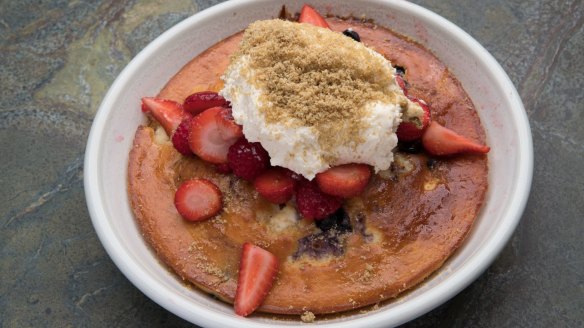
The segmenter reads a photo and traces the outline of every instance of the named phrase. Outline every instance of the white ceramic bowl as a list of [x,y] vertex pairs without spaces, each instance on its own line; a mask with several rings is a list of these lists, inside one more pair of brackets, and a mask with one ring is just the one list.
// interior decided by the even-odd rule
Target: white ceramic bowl
[[[86,150],[85,165],[85,193],[92,221],[102,243],[114,262],[132,283],[157,303],[184,319],[205,327],[255,327],[300,326],[300,322],[278,321],[264,317],[241,318],[235,315],[231,306],[216,300],[204,293],[187,287],[161,264],[142,238],[132,215],[126,191],[128,154],[136,127],[146,120],[139,109],[140,97],[156,94],[171,77],[193,57],[215,43],[244,28],[252,21],[275,17],[283,4],[293,11],[299,11],[304,0],[234,0],[212,7],[185,20],[161,35],[134,58],[115,81],[102,103],[93,123]],[[532,142],[528,121],[521,101],[511,81],[497,62],[480,44],[459,28],[443,18],[416,5],[403,1],[357,0],[340,5],[334,0],[310,0],[321,13],[365,15],[379,24],[411,37],[433,51],[455,74],[474,102],[487,133],[487,143],[491,146],[489,179],[490,187],[485,204],[468,239],[435,275],[409,293],[375,311],[316,323],[321,326],[352,327],[384,327],[398,325],[429,311],[455,295],[477,278],[495,258],[512,234],[522,214],[531,184],[533,159]]]

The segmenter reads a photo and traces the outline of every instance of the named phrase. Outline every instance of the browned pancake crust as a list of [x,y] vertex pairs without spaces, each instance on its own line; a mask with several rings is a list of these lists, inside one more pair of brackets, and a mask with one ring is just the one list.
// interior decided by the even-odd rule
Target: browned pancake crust
[[[281,264],[277,280],[260,311],[286,314],[339,312],[375,303],[395,296],[420,282],[438,268],[465,239],[482,204],[487,187],[487,162],[485,156],[461,156],[439,160],[431,171],[427,165],[428,157],[424,154],[404,155],[412,170],[396,173],[390,180],[374,176],[363,195],[347,202],[346,208],[351,218],[353,232],[340,236],[345,254],[317,259],[306,256],[293,259],[300,238],[319,231],[311,221],[299,220],[281,230],[271,219],[280,209],[262,200],[249,183],[230,175],[217,174],[212,166],[196,158],[186,158],[177,153],[170,143],[156,143],[152,127],[141,127],[137,130],[129,165],[129,192],[134,213],[145,237],[161,259],[181,277],[231,303],[235,294],[241,245],[245,242],[251,242],[267,249],[278,257]],[[409,93],[427,101],[433,109],[433,119],[475,140],[484,142],[484,133],[472,104],[458,83],[447,70],[433,55],[414,43],[401,38],[382,28],[373,29],[359,22],[332,20],[331,27],[337,31],[351,26],[358,31],[363,41],[388,57],[395,64],[408,68],[406,78],[412,86]],[[240,37],[236,35],[223,41],[196,58],[169,82],[159,96],[181,101],[191,92],[215,85]],[[224,194],[224,209],[217,217],[203,222],[191,223],[182,219],[173,205],[174,192],[181,182],[194,177],[203,177],[215,182]]]

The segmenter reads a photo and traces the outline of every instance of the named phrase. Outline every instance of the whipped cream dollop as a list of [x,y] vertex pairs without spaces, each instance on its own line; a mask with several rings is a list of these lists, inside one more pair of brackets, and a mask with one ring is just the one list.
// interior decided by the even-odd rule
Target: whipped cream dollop
[[240,50],[236,53],[222,78],[226,84],[219,94],[231,102],[232,112],[235,122],[243,126],[243,133],[249,141],[260,142],[270,155],[272,165],[285,167],[309,179],[333,166],[349,163],[362,163],[372,165],[376,171],[388,169],[393,161],[393,150],[397,144],[396,130],[403,114],[417,116],[422,112],[420,106],[408,100],[395,80],[395,70],[383,56],[369,48],[337,32],[309,25],[276,20],[254,22],[245,31]]

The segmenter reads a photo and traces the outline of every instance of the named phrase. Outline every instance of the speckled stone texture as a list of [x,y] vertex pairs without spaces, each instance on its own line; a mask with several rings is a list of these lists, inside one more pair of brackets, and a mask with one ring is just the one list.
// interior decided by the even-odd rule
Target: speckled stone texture
[[[189,327],[193,326],[155,304],[129,283],[107,256],[95,234],[86,209],[82,181],[84,147],[93,117],[107,89],[117,75],[136,53],[162,32],[188,16],[221,1],[150,0],[70,1],[60,0],[22,1],[0,0],[0,258],[0,327]],[[404,326],[413,327],[584,327],[584,250],[582,217],[584,212],[584,3],[576,0],[488,0],[482,1],[424,0],[415,2],[447,18],[468,32],[487,48],[503,66],[517,87],[529,115],[535,145],[535,166],[532,192],[523,219],[510,242],[492,266],[473,284],[450,301]]]

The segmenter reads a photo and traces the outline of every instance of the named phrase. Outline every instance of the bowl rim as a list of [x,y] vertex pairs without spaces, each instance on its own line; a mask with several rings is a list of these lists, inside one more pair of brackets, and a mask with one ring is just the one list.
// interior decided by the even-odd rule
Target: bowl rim
[[[402,1],[391,1],[393,5],[410,12],[450,31],[453,37],[464,42],[474,54],[492,68],[492,74],[505,90],[509,90],[509,101],[512,105],[509,112],[515,124],[519,137],[517,150],[520,159],[516,164],[518,174],[505,219],[490,239],[457,271],[423,294],[416,298],[416,302],[398,304],[390,311],[381,311],[368,314],[367,316],[334,323],[335,327],[354,327],[358,326],[377,327],[386,326],[390,321],[396,324],[404,323],[429,311],[456,295],[472,282],[490,266],[512,235],[522,216],[530,192],[533,170],[533,147],[530,126],[523,104],[514,85],[501,66],[489,52],[465,31],[441,16],[418,5]],[[98,162],[103,146],[103,132],[113,107],[113,103],[133,72],[157,49],[168,41],[176,34],[187,29],[196,22],[230,9],[254,2],[254,0],[230,0],[203,10],[178,23],[151,42],[128,63],[111,86],[103,100],[95,116],[86,146],[84,165],[84,187],[88,209],[94,227],[103,246],[110,257],[123,274],[139,289],[151,299],[169,311],[188,321],[204,326],[237,327],[272,327],[276,325],[272,322],[260,322],[232,317],[188,303],[179,297],[172,298],[162,292],[165,288],[154,279],[141,273],[139,266],[134,262],[115,235],[107,220],[100,219],[107,216],[104,204],[103,187]],[[389,2],[382,0],[369,0],[373,4],[383,4]],[[320,326],[332,323],[320,322]]]

